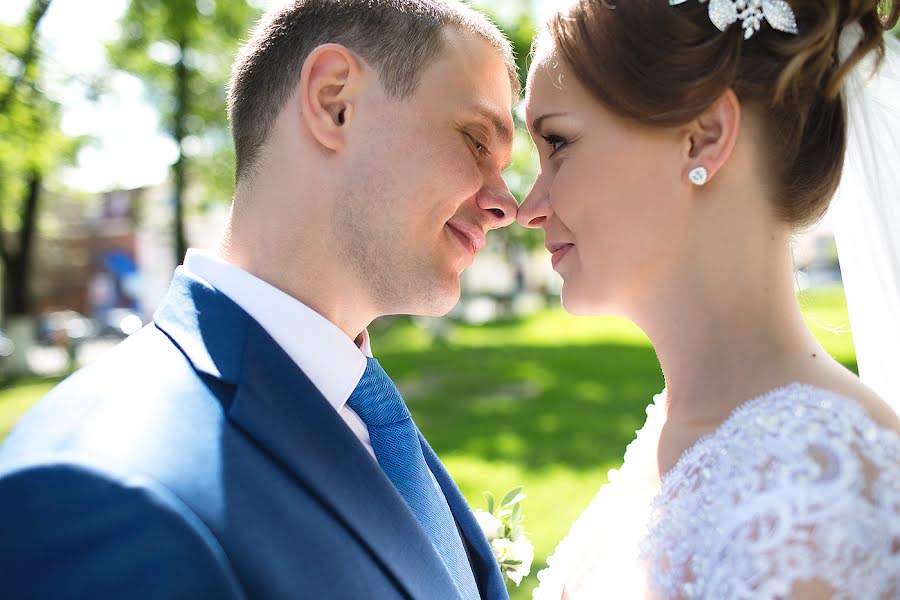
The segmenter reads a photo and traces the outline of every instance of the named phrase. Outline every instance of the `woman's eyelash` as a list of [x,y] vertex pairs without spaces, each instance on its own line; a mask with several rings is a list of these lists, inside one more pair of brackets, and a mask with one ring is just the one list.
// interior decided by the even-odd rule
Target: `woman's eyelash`
[[545,135],[541,137],[544,139],[544,140],[550,147],[552,151],[551,156],[560,150],[566,145],[568,144],[568,140],[560,136],[556,135]]

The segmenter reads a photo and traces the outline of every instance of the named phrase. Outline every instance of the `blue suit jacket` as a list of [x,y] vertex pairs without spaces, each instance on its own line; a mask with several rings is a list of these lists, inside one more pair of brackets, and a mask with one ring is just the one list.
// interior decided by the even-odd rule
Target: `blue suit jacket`
[[[343,421],[296,365],[258,324],[228,298],[179,271],[153,323],[124,342],[105,359],[69,377],[27,414],[0,450],[0,591],[4,598],[307,598],[324,599],[377,598],[452,599],[458,596],[446,567],[400,495]],[[423,438],[425,457],[446,496],[459,527],[483,598],[507,599],[504,583],[488,544],[457,487]]]

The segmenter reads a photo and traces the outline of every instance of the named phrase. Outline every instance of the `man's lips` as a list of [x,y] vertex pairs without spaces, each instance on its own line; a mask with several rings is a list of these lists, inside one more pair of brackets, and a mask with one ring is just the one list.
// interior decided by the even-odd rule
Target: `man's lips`
[[545,246],[552,255],[551,261],[554,268],[558,265],[561,260],[565,257],[574,246],[574,244],[570,243],[557,242],[555,243],[549,243]]
[[484,233],[478,228],[465,223],[455,222],[448,222],[447,226],[456,236],[465,247],[474,255],[484,248],[486,244],[486,238]]

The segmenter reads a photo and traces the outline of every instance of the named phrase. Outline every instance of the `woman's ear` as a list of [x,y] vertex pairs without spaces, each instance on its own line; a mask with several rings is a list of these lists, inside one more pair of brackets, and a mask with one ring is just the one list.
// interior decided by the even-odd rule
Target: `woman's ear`
[[353,52],[340,44],[325,44],[314,49],[305,60],[300,77],[300,104],[301,118],[308,128],[314,138],[324,149],[334,152],[340,151],[346,141],[346,129],[353,119],[363,81],[363,71],[359,60]]
[[731,156],[735,148],[740,130],[741,118],[741,105],[735,93],[729,89],[687,127],[685,162],[683,173],[684,181],[696,185],[704,185],[715,176]]

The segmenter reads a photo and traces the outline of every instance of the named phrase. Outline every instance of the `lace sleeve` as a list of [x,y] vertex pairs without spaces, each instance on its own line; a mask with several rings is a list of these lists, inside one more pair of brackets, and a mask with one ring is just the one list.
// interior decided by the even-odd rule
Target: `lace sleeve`
[[807,388],[787,402],[760,401],[727,422],[718,433],[684,458],[666,480],[654,512],[651,531],[646,541],[651,584],[662,598],[843,599],[887,600],[900,598],[900,435],[876,425],[856,403]]
[[[896,485],[900,471],[896,468],[878,473],[870,479],[863,474],[873,466],[861,455],[828,455],[811,450],[807,469],[799,470],[790,476],[811,476],[807,485],[786,481],[774,482],[769,494],[761,495],[751,507],[727,529],[727,541],[711,556],[704,598],[790,598],[890,600],[900,598],[900,531],[897,526],[900,515]],[[891,477],[895,490],[887,489]],[[840,468],[829,471],[839,460]],[[893,507],[887,500],[893,496]]]

